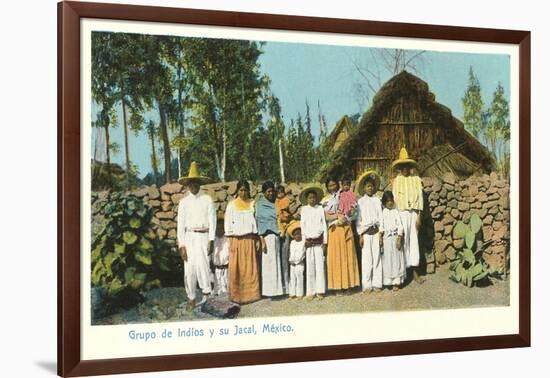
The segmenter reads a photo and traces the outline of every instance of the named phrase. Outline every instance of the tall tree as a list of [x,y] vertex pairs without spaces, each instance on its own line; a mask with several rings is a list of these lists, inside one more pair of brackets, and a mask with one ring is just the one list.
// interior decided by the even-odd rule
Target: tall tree
[[156,107],[160,118],[159,129],[163,149],[164,171],[165,182],[169,183],[173,181],[173,177],[171,163],[171,150],[169,128],[169,117],[174,101],[174,84],[172,67],[168,64],[167,57],[171,53],[169,37],[148,35],[138,35],[141,39],[138,50],[142,57],[143,65],[141,68],[141,79],[138,90],[142,94],[144,102],[150,107]]
[[471,134],[477,138],[484,135],[485,133],[482,115],[484,104],[481,95],[481,90],[479,80],[475,75],[472,67],[470,65],[468,82],[468,86],[462,100],[464,112],[463,119],[465,127]]
[[289,147],[285,149],[285,160],[287,163],[288,170],[287,171],[287,176],[288,180],[293,181],[298,181],[299,173],[299,164],[298,151],[297,134],[294,121],[295,120],[291,119],[287,130],[286,141],[285,145]]
[[92,35],[92,65],[91,69],[92,73],[92,99],[102,107],[97,116],[95,126],[102,129],[105,135],[105,149],[107,177],[108,185],[112,185],[111,152],[112,143],[110,139],[110,128],[116,127],[117,123],[116,111],[114,109],[114,105],[117,100],[117,87],[116,83],[113,79],[110,66],[113,58],[109,49],[111,42],[111,34],[94,32]]
[[156,136],[158,132],[157,128],[152,120],[150,120],[147,126],[147,132],[149,139],[151,143],[151,163],[153,174],[153,179],[155,184],[159,186],[159,178],[158,165],[156,153],[156,148],[155,144]]
[[[280,101],[272,92],[267,96],[268,106],[268,119],[267,128],[271,137],[272,145],[275,146],[279,164],[278,171],[281,183],[285,183],[285,168],[284,145],[284,137],[285,127],[282,119]],[[273,171],[273,175],[276,175],[277,171]]]
[[193,124],[206,130],[213,148],[216,171],[218,178],[223,181],[228,177],[238,177],[250,171],[243,151],[249,151],[252,132],[261,124],[261,111],[265,106],[265,92],[267,79],[260,75],[259,57],[262,52],[259,43],[245,40],[197,39],[186,39],[187,63],[191,77],[193,101],[191,108]]
[[315,172],[317,168],[317,163],[315,147],[315,139],[313,135],[312,126],[312,121],[310,108],[309,103],[306,98],[306,108],[304,121],[305,125],[304,143],[305,167],[305,179],[309,180],[313,177]]
[[365,111],[371,100],[381,87],[383,82],[389,78],[405,70],[412,72],[420,76],[421,66],[426,61],[425,50],[387,49],[370,48],[362,51],[360,56],[353,57],[351,61],[359,78],[353,87],[355,94],[355,98],[361,113]]
[[488,110],[488,114],[490,118],[486,132],[486,138],[500,166],[501,166],[505,155],[508,151],[508,145],[510,138],[510,129],[509,106],[508,102],[505,96],[504,89],[499,81],[495,91],[493,94],[493,98]]

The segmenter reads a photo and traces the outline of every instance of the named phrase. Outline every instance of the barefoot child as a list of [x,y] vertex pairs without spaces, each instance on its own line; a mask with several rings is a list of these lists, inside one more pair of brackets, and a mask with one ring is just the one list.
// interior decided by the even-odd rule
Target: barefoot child
[[383,278],[383,282],[384,286],[391,287],[394,291],[399,289],[400,285],[402,285],[406,277],[406,270],[404,253],[402,249],[403,233],[403,228],[398,210],[396,209],[393,194],[389,191],[385,191],[382,197],[382,203],[384,207],[382,211],[382,218],[380,228],[380,232],[383,239],[383,252],[382,256]]
[[292,239],[290,243],[290,253],[289,260],[290,266],[289,297],[292,299],[301,299],[304,295],[304,276],[305,244],[302,237],[299,221],[292,221],[287,228],[287,233]]
[[379,292],[382,288],[382,265],[380,251],[380,237],[379,230],[382,217],[382,210],[381,201],[375,195],[378,189],[380,181],[379,177],[375,171],[366,171],[357,181],[358,193],[362,196],[358,202],[359,209],[357,223],[357,229],[360,239],[360,244],[362,248],[362,289],[364,293],[369,293],[373,290]]
[[227,292],[228,288],[228,273],[229,251],[229,241],[224,234],[224,216],[223,212],[218,212],[217,217],[216,233],[214,249],[213,262],[215,273],[214,291],[217,296]]
[[309,300],[315,298],[322,299],[326,291],[325,268],[325,254],[327,242],[327,227],[325,219],[325,213],[323,207],[317,203],[323,195],[323,190],[317,186],[311,186],[303,189],[300,195],[301,208],[300,225],[303,237],[305,239],[306,261],[306,295]]
[[404,230],[404,248],[406,267],[411,269],[413,273],[413,277],[417,283],[423,283],[424,279],[420,277],[418,270],[420,257],[418,234],[418,230],[421,224],[421,214],[423,210],[423,188],[421,180],[413,171],[416,166],[416,161],[409,158],[407,151],[404,146],[400,151],[398,159],[392,163],[393,168],[397,171],[397,176],[393,179],[392,186],[392,190]]

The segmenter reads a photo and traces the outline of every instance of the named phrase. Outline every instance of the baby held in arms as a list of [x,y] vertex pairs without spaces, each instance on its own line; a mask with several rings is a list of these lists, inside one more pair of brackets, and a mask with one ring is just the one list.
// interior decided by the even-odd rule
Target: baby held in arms
[[352,181],[349,177],[345,177],[342,181],[342,186],[339,197],[338,206],[338,214],[342,215],[344,218],[337,223],[341,224],[353,220],[355,217],[357,209],[357,202],[356,197],[351,188],[351,181]]

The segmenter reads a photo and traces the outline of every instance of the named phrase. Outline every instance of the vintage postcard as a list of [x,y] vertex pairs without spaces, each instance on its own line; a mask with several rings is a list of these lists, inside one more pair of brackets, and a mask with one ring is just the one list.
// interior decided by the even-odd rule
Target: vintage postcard
[[[513,333],[517,323],[517,210],[518,176],[517,49],[513,46],[296,32],[281,33],[248,29],[112,22],[95,20],[83,23],[83,152],[83,206],[90,222],[82,238],[82,282],[85,343],[83,350],[91,358],[116,355],[121,357],[410,339]],[[97,348],[97,341],[108,336],[114,341],[107,349]]]

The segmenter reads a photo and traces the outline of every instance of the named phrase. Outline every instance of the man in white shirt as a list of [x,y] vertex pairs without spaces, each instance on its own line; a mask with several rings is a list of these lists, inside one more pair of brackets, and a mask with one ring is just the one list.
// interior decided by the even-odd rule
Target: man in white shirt
[[210,255],[213,253],[216,227],[216,215],[212,199],[207,194],[199,193],[201,185],[208,182],[208,178],[199,175],[196,163],[192,162],[189,175],[180,179],[181,183],[188,188],[188,194],[180,200],[178,207],[177,226],[177,235],[179,251],[184,262],[185,276],[185,288],[188,299],[186,309],[191,312],[196,304],[197,284],[202,291],[202,301],[198,304],[203,304],[211,293]]

